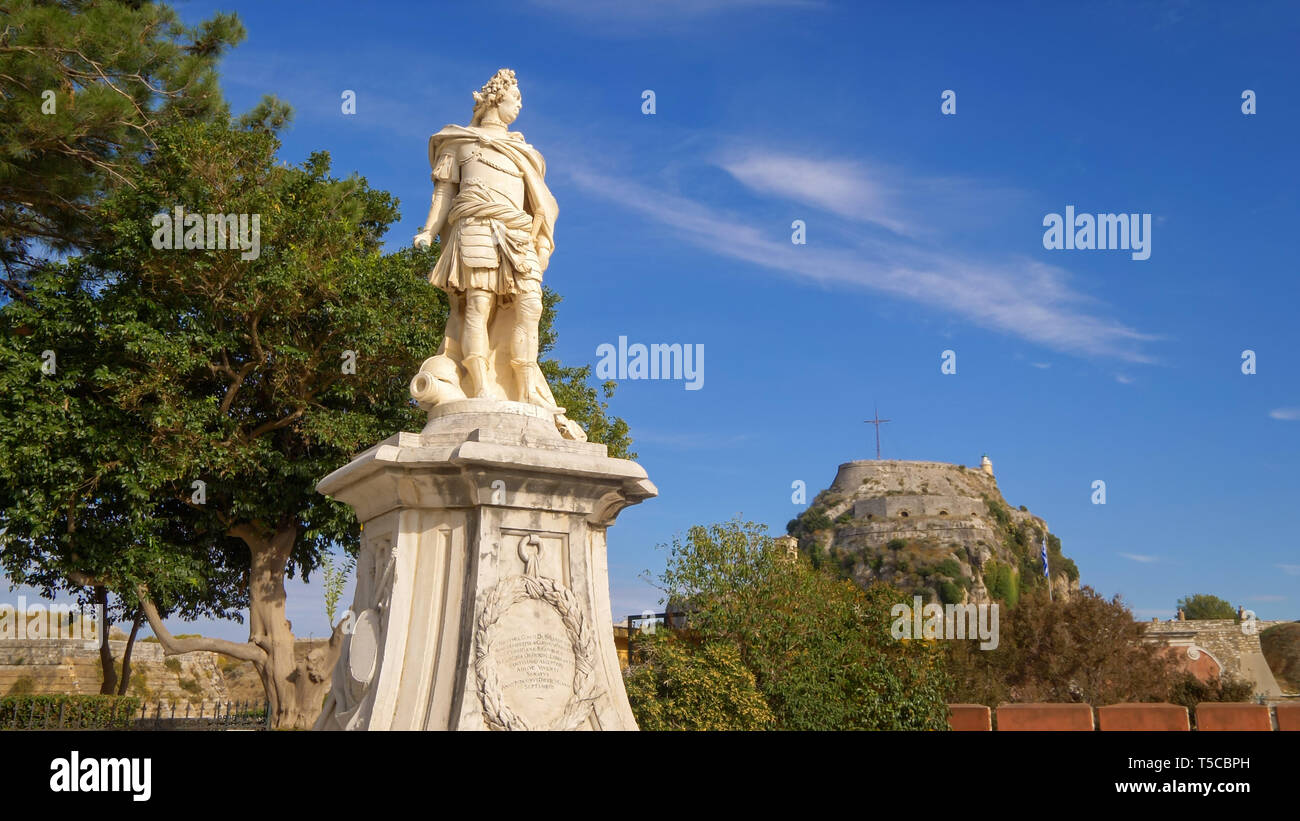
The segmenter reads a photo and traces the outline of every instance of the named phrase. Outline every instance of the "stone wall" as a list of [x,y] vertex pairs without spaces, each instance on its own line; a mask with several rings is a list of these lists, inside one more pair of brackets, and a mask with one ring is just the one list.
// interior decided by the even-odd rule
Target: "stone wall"
[[[62,639],[0,640],[0,696],[17,688],[35,693],[98,694],[102,678],[98,642]],[[188,653],[172,657],[175,661],[168,667],[160,643],[136,641],[132,653],[132,678],[135,685],[129,692],[150,699],[189,701],[225,701],[231,697],[215,654],[204,652]],[[126,641],[110,641],[110,647],[119,665],[125,650]]]
[[1282,691],[1265,660],[1258,634],[1271,626],[1286,623],[1281,621],[1257,621],[1255,633],[1244,632],[1240,623],[1233,619],[1157,621],[1145,624],[1147,637],[1164,642],[1194,663],[1202,653],[1211,657],[1226,676],[1238,677],[1253,682],[1257,694],[1272,697],[1280,696]]
[[908,494],[856,500],[853,509],[853,516],[857,519],[898,519],[922,516],[931,516],[947,518],[953,521],[964,520],[979,516],[987,510],[982,500],[951,496]]
[[939,462],[888,460],[858,460],[839,465],[836,477],[829,490],[833,493],[850,494],[865,490],[874,496],[890,493],[930,495],[953,497],[978,497],[998,493],[995,479],[975,468]]

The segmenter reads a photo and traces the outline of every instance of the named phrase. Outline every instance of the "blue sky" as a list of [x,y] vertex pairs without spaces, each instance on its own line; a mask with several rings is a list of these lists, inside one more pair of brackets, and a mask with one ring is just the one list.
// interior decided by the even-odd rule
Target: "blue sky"
[[[561,294],[558,355],[565,363],[595,363],[597,345],[618,340],[704,345],[704,388],[688,392],[680,381],[622,381],[610,409],[629,421],[640,460],[662,495],[624,512],[610,534],[610,579],[615,617],[657,606],[657,591],[637,577],[663,568],[661,544],[692,525],[743,515],[779,531],[803,506],[791,503],[791,482],[806,481],[810,497],[830,483],[840,462],[875,455],[869,416],[879,403],[884,457],[974,463],[987,451],[1006,499],[1045,518],[1088,583],[1107,595],[1121,594],[1140,618],[1169,617],[1179,596],[1212,592],[1268,618],[1300,618],[1300,554],[1293,522],[1300,482],[1300,338],[1295,329],[1299,103],[1295,54],[1300,13],[1284,4],[1118,3],[883,4],[710,0],[632,4],[555,1],[512,4],[180,3],[187,22],[234,9],[250,35],[223,63],[224,90],[237,111],[274,92],[296,108],[281,154],[289,162],[328,149],[339,174],[354,172],[401,198],[402,219],[387,239],[397,249],[422,227],[431,194],[425,140],[443,125],[468,121],[472,93],[502,65],[518,71],[525,106],[515,128],[544,153],[560,212],[547,283]],[[1079,211],[1151,214],[1151,258],[1134,261],[1126,251],[1043,249],[1043,218],[1070,205]],[[290,590],[290,614],[300,635],[326,633],[320,587]],[[239,625],[201,626],[227,638],[247,635]],[[942,351],[956,351],[957,374],[940,373]],[[940,113],[943,90],[956,91],[956,115]],[[356,91],[356,115],[341,114],[342,91]],[[1258,114],[1242,114],[1242,90],[1255,91]],[[1257,374],[1241,373],[1244,349],[1257,352]],[[792,221],[806,223],[807,244],[791,244]],[[1092,504],[1092,482],[1106,481],[1106,505]],[[643,90],[655,91],[656,113],[642,114]]]

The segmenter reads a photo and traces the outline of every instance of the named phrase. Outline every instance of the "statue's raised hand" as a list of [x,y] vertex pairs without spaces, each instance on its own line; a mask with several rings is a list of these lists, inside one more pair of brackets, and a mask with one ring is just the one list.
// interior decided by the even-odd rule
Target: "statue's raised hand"
[[416,234],[413,239],[413,245],[417,248],[422,248],[431,246],[433,237],[432,238],[432,233],[426,230]]

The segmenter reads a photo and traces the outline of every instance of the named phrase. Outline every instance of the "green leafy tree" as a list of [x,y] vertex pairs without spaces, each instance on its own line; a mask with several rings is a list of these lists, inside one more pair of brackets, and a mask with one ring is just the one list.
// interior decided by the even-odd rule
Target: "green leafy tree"
[[[36,270],[31,299],[17,300],[0,310],[0,453],[0,523],[6,527],[0,560],[18,582],[104,586],[141,608],[167,653],[208,650],[251,662],[265,686],[276,727],[305,727],[314,722],[341,640],[341,623],[325,650],[298,660],[286,611],[285,578],[309,575],[332,548],[356,552],[359,530],[351,510],[315,492],[316,481],[398,430],[418,430],[425,421],[406,393],[409,377],[440,343],[447,312],[444,296],[426,281],[438,249],[381,253],[379,240],[397,216],[396,201],[359,178],[333,178],[326,153],[315,153],[299,167],[276,162],[275,110],[268,106],[237,124],[190,122],[156,132],[153,157],[95,211],[106,240],[82,257]],[[166,251],[153,248],[154,217],[181,204],[188,213],[260,215],[260,254],[244,260],[238,250]],[[628,452],[627,429],[581,380],[586,371],[547,362],[558,395],[573,399],[569,415],[617,454]],[[172,636],[163,623],[165,615],[239,618],[248,610],[248,642]],[[60,353],[53,376],[41,370],[43,350]]]
[[1235,619],[1237,614],[1235,610],[1230,603],[1216,596],[1207,594],[1195,594],[1178,600],[1177,605],[1178,609],[1182,610],[1186,619],[1191,620],[1218,619]]
[[689,614],[687,625],[703,642],[722,641],[736,646],[781,729],[941,729],[947,726],[944,694],[947,682],[941,653],[931,642],[894,640],[890,634],[890,607],[904,600],[903,594],[887,585],[874,585],[866,591],[779,548],[761,525],[735,520],[706,527],[692,527],[685,537],[674,539],[660,583],[666,601],[682,602]]
[[5,3],[0,39],[0,267],[0,282],[14,298],[24,294],[30,269],[54,252],[89,248],[102,234],[92,211],[103,195],[131,183],[133,172],[153,150],[155,132],[167,124],[190,119],[223,119],[227,112],[217,84],[216,64],[224,52],[244,38],[245,31],[234,14],[218,14],[196,26],[184,26],[170,6],[155,3],[108,0],[15,0]]
[[746,667],[738,647],[726,641],[699,641],[688,633],[664,631],[636,638],[635,645],[636,662],[624,674],[628,695],[639,728],[643,730],[759,730],[772,728],[775,720],[750,670]]
[[[76,0],[49,2],[19,0],[6,4],[0,38],[0,306],[12,299],[41,299],[50,320],[62,313],[56,303],[77,301],[76,285],[60,294],[32,294],[34,269],[50,275],[50,263],[64,253],[88,249],[106,238],[94,211],[110,192],[132,184],[131,177],[155,150],[154,135],[167,125],[189,120],[217,121],[228,115],[218,87],[216,65],[223,53],[244,38],[244,30],[233,14],[218,14],[195,26],[184,26],[170,6],[155,3]],[[104,693],[113,693],[117,676],[107,638],[108,628],[119,617],[132,621],[131,637],[138,633],[140,611],[129,594],[113,601],[105,587],[91,585],[80,601],[105,605],[107,619],[101,651]],[[67,526],[81,535],[80,573],[94,564],[89,546],[120,523],[104,502],[91,518],[70,517]],[[50,367],[66,360],[66,342],[85,340],[76,333],[87,314],[67,305],[68,333],[49,334]],[[96,411],[83,395],[65,394],[61,411],[70,423],[83,410]],[[48,595],[63,585],[63,572],[28,579]],[[127,683],[133,641],[128,638],[119,693]],[[41,284],[63,287],[76,278],[56,275]],[[61,493],[58,500],[35,498],[33,504],[65,504],[69,496]],[[42,376],[50,384],[61,382],[53,369]],[[260,109],[273,110],[283,105],[269,99]],[[14,333],[31,334],[31,329],[19,323]],[[38,438],[24,444],[39,446],[49,441]],[[50,455],[51,470],[62,469]],[[36,422],[31,431],[49,431]]]

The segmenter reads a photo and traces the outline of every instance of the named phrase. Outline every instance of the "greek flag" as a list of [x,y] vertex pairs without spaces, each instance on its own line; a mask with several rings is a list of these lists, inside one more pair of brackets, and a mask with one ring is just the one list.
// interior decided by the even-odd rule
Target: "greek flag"
[[1040,557],[1042,564],[1044,576],[1049,576],[1047,545],[1045,536],[1044,536],[1041,547]]

